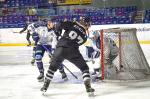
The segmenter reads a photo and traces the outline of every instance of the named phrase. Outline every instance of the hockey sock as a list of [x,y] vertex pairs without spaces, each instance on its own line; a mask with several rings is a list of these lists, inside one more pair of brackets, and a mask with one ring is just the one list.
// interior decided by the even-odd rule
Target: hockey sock
[[54,71],[51,69],[49,69],[46,74],[46,79],[47,79],[51,81],[53,78],[55,71]]
[[39,70],[40,73],[44,73],[43,62],[37,62],[37,66]]
[[88,80],[90,80],[90,75],[89,70],[85,70],[85,72],[84,70],[82,74],[83,80],[84,82]]

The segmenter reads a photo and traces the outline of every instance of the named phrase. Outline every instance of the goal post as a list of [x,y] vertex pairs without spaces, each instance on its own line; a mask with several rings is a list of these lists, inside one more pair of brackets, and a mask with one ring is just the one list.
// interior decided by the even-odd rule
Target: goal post
[[[150,73],[150,68],[148,63],[143,52],[139,43],[136,35],[137,29],[135,28],[113,28],[109,29],[103,29],[99,31],[100,33],[100,54],[101,52],[100,59],[101,71],[102,77],[102,81],[103,79],[120,80],[135,80],[146,79]],[[111,39],[112,42],[117,46],[118,50],[118,51],[117,55],[113,61],[111,60],[113,51],[110,46],[107,42],[107,38]],[[109,62],[110,59],[112,62],[113,63]]]

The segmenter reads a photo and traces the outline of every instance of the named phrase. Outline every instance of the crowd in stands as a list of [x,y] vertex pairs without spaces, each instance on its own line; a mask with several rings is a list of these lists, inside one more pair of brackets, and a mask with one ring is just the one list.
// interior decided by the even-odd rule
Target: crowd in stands
[[[64,20],[66,17],[68,20],[72,20],[74,19],[79,20],[80,16],[85,16],[83,15],[90,16],[92,20],[92,24],[94,25],[113,24],[133,24],[134,22],[133,16],[132,15],[138,11],[136,6],[119,7],[101,8],[80,8],[68,9],[62,10],[64,9],[58,9],[54,6],[49,4],[48,1],[46,4],[46,0],[30,0],[31,3],[27,3],[30,1],[28,0],[6,0],[3,5],[3,7],[0,8],[1,9],[0,14],[0,28],[12,28],[16,27],[19,28],[24,27],[26,21],[28,21],[32,22],[34,20],[38,20],[40,16],[41,17],[47,16],[50,17],[57,22],[60,21]],[[150,10],[147,10],[146,9],[144,18],[143,23],[149,23],[150,21]],[[21,7],[28,7],[22,9]],[[44,10],[44,7],[48,7],[46,8]],[[1,5],[2,7],[2,4],[0,4]],[[19,11],[18,9],[19,7]],[[43,8],[40,8],[41,7]]]

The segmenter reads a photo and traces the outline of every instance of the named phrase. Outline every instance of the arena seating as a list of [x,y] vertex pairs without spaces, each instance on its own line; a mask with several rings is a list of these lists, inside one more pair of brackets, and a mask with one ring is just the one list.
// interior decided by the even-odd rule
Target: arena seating
[[[31,22],[34,20],[38,19],[38,16],[42,16],[43,15],[47,16],[51,16],[51,18],[57,22],[59,21],[63,21],[66,17],[69,20],[73,20],[75,17],[78,21],[81,15],[82,16],[90,16],[92,20],[92,24],[95,25],[112,24],[132,24],[133,22],[132,18],[131,17],[131,13],[138,11],[136,6],[128,6],[126,7],[114,7],[97,9],[95,8],[87,8],[65,9],[67,10],[60,9],[56,9],[56,7],[51,7],[51,8],[46,10],[46,9],[43,10],[39,9],[41,8],[37,9],[37,14],[33,15],[27,15],[20,13],[22,14],[15,13],[17,14],[10,14],[2,16],[0,16],[0,28],[12,28],[17,27],[21,28],[24,27],[26,21],[28,20]],[[7,0],[8,7],[12,7],[19,6],[19,7],[26,6],[30,6],[34,5],[38,6],[44,6],[42,2],[42,0],[30,0],[31,2],[32,3],[28,4],[29,0]],[[146,11],[147,15],[145,17],[145,21],[143,22],[150,22],[149,12],[150,12],[149,10]],[[35,2],[39,2],[38,5],[36,5],[37,3]],[[48,5],[46,6],[50,6],[52,5]],[[58,11],[56,14],[56,10]]]
[[[92,24],[96,25],[107,24],[129,24],[133,23],[133,21],[131,17],[131,13],[135,12],[137,11],[137,7],[133,6],[128,6],[130,7],[116,7],[112,8],[98,9],[94,9],[88,8],[90,9],[86,8],[88,9],[74,9],[71,11],[68,10],[68,11],[61,10],[61,14],[57,16],[59,17],[56,18],[61,18],[56,20],[59,21],[57,20],[61,21],[65,18],[69,19],[67,20],[72,20],[73,18],[77,18],[75,19],[79,20],[79,16],[85,16],[83,15],[90,16],[92,20]],[[72,13],[67,13],[69,12],[74,12]],[[68,16],[65,16],[66,15]]]
[[[5,3],[6,5],[7,3],[7,7],[20,7],[33,6],[37,6],[35,7],[40,6],[44,6],[42,5],[46,6],[45,5],[49,6],[48,2],[43,2],[47,0],[6,0]],[[30,3],[29,4],[29,2],[30,2]]]
[[145,12],[144,21],[143,19],[144,23],[150,23],[150,10],[146,10]]
[[25,26],[25,23],[28,19],[31,23],[33,20],[38,20],[38,16],[34,15],[32,16],[18,15],[10,15],[6,16],[0,17],[1,18],[0,25],[1,28],[21,28]]

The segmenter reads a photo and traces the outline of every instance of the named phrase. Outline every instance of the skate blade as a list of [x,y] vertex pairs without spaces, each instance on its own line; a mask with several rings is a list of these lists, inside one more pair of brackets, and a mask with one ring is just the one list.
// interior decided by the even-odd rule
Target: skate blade
[[68,81],[68,78],[65,78],[62,80],[67,81]]
[[46,96],[46,90],[42,90],[44,91],[41,91],[43,96]]
[[88,92],[88,96],[90,97],[94,97],[95,96],[94,92]]

